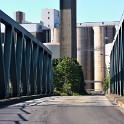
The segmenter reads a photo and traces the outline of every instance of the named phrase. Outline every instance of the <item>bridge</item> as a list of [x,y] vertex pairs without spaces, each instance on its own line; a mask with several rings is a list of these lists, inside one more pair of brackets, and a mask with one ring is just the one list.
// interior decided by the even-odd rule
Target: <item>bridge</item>
[[[11,97],[24,96],[40,94],[52,94],[53,89],[52,80],[52,64],[51,60],[52,56],[51,51],[44,46],[41,42],[41,41],[37,40],[35,37],[22,27],[16,22],[3,12],[0,9],[0,99],[3,99]],[[1,41],[1,24],[5,24],[5,38],[4,42]]]
[[[52,56],[51,52],[38,40],[31,34],[23,28],[16,22],[10,18],[10,17],[0,10],[0,99],[6,99],[12,97],[29,96],[41,94],[52,94],[53,90],[52,77],[52,64],[51,60]],[[35,99],[21,103],[19,103],[2,108],[0,108],[0,123],[13,124],[31,123],[44,124],[61,124],[65,123],[70,124],[82,123],[93,124],[99,123],[102,124],[106,123],[107,124],[124,124],[123,114],[119,111],[118,111],[117,107],[114,103],[109,101],[105,96],[98,96],[68,96],[60,97],[62,96],[57,96]],[[123,44],[124,38],[124,19],[122,19],[115,37],[115,41],[113,47],[111,55],[111,83],[110,85],[111,89],[111,93],[122,95],[124,95],[124,88],[123,79],[124,67],[123,63],[124,59],[124,42]],[[5,39],[3,42],[1,39],[1,24],[5,24]]]
[[117,31],[114,38],[113,44],[113,48],[111,52],[110,61],[110,78],[111,76],[110,85],[110,89],[111,93],[119,95],[124,96],[124,15],[123,13],[121,20]]

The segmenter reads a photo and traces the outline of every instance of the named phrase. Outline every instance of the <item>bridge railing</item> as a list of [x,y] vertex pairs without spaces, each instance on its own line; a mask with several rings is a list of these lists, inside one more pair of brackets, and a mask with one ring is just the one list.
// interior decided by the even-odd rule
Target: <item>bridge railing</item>
[[[52,65],[51,61],[52,55],[50,50],[48,49],[38,40],[30,33],[22,27],[16,22],[3,12],[0,9],[0,99],[19,96],[24,95],[44,94],[48,94],[52,93],[52,68],[51,70]],[[2,42],[1,28],[1,24],[5,24],[5,37],[3,43]]]
[[124,96],[124,14],[123,14],[119,24],[118,29],[116,32],[113,43],[113,47],[111,52],[110,61],[110,79],[111,77],[110,82],[110,92],[114,94],[118,94],[119,95]]

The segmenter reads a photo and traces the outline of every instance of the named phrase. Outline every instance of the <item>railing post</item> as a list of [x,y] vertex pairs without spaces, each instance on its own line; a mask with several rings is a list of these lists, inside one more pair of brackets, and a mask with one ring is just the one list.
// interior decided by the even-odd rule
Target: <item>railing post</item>
[[49,70],[48,63],[49,65],[48,53],[46,53],[45,61],[46,63],[46,70],[45,79],[46,77],[45,82],[45,94],[47,94],[48,90],[48,68]]
[[37,65],[38,51],[37,44],[33,44],[33,63],[34,77],[34,94],[37,94],[37,84],[36,86],[37,78]]
[[14,33],[14,29],[12,29],[12,39],[11,52],[11,57],[10,70],[10,77],[12,84],[12,88],[13,90],[12,93],[13,91],[12,96],[15,97],[16,97],[18,92],[17,79],[17,74],[16,61],[16,55],[15,51],[16,53],[15,48],[15,44]]
[[50,90],[50,84],[49,81],[50,83],[49,75],[49,71],[50,69],[49,64],[50,66],[49,54],[47,54],[47,88],[46,93],[49,94]]
[[22,93],[24,96],[27,95],[27,88],[26,75],[26,67],[27,69],[26,64],[26,42],[23,36],[23,43],[22,56],[22,61],[21,74],[21,81],[22,89]]
[[45,94],[46,92],[46,64],[47,66],[46,59],[46,52],[44,50],[43,59],[43,76],[42,80],[43,88],[43,92],[41,93]]
[[52,56],[50,54],[49,59],[49,81],[50,89],[50,93],[48,94],[53,94],[53,85],[52,81],[53,83],[52,74]]
[[16,51],[16,58],[17,72],[17,78],[18,92],[18,96],[20,96],[21,86],[21,73],[22,61],[22,57],[23,43],[23,38],[22,33],[17,33],[17,38]]
[[40,82],[39,86],[40,90],[39,88],[40,92],[41,94],[43,90],[43,84],[42,83],[43,79],[42,81],[43,75],[43,48],[39,48],[39,72]]
[[33,62],[33,46],[31,42],[31,56],[30,69],[30,89],[31,95],[34,95],[35,90],[34,89],[34,75]]
[[4,51],[4,62],[5,76],[5,82],[6,96],[4,97],[8,98],[9,96],[9,91],[10,77],[10,64],[11,54],[11,50],[12,36],[12,29],[11,25],[6,25],[5,28],[5,36]]
[[30,88],[31,88],[30,85],[31,85],[30,82],[30,71],[31,57],[31,39],[26,39],[26,81],[27,91],[27,95],[29,95],[31,93]]
[[4,73],[4,66],[3,53],[2,45],[1,34],[1,21],[0,24],[0,99],[4,99],[5,97],[5,86]]
[[39,88],[41,87],[40,84],[40,72],[41,74],[40,69],[40,50],[38,45],[38,50],[37,55],[38,53],[37,57],[38,55],[37,60],[37,80],[36,85],[37,83],[37,94],[40,94],[41,89]]

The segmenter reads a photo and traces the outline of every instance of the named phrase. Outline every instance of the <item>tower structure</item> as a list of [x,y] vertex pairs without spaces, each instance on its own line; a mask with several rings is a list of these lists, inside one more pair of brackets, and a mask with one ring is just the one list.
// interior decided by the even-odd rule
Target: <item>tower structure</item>
[[43,25],[49,28],[59,28],[60,24],[60,15],[58,10],[52,9],[43,9],[42,12],[42,19]]
[[25,13],[20,11],[16,11],[15,13],[14,11],[14,20],[19,23],[23,23],[21,22],[25,21]]
[[63,57],[70,57],[76,59],[77,57],[77,51],[76,36],[76,0],[60,0],[60,56]]

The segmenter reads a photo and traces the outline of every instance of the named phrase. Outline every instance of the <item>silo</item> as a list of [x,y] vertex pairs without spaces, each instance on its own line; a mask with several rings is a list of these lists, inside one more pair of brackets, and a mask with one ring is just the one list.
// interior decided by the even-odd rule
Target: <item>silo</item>
[[59,43],[60,41],[60,29],[58,28],[51,28],[51,42]]
[[59,58],[60,58],[60,43],[44,43],[44,44],[52,53],[52,59]]
[[113,39],[115,35],[116,31],[116,27],[114,26],[108,25],[104,27],[105,29],[105,44],[112,43],[113,41]]
[[105,77],[105,43],[106,31],[106,27],[104,26],[95,26],[97,27],[93,27],[94,31],[94,90],[97,91],[102,91],[102,82]]
[[85,82],[86,84],[85,89],[87,90],[94,89],[94,83],[93,85],[94,79],[94,51],[92,50],[94,46],[93,30],[92,27],[77,27],[77,60],[82,67],[83,69]]

